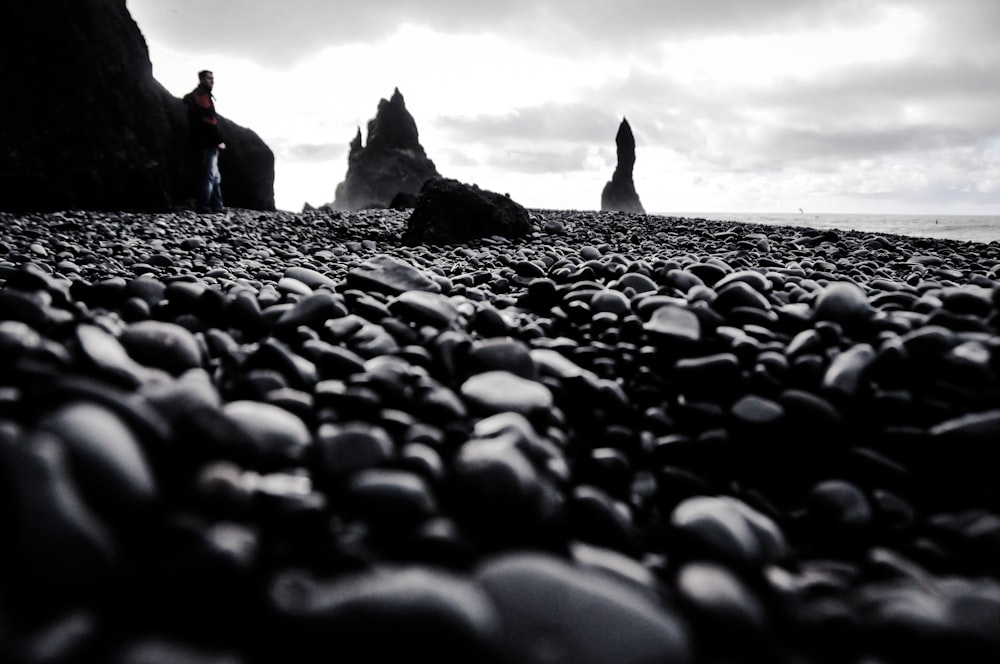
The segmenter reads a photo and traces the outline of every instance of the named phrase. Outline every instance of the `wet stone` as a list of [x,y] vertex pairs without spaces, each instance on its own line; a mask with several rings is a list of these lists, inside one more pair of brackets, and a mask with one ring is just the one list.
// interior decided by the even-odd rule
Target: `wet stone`
[[312,434],[300,418],[286,410],[274,405],[256,401],[241,400],[227,403],[221,408],[227,416],[242,426],[249,434],[257,454],[263,459],[290,462],[299,461],[305,456],[307,448],[312,444]]
[[282,623],[293,629],[297,637],[286,642],[287,651],[283,655],[301,661],[311,661],[316,650],[362,653],[372,661],[404,661],[413,657],[433,661],[448,661],[456,657],[463,661],[492,661],[502,635],[498,615],[488,595],[474,582],[453,574],[415,566],[404,566],[343,575],[333,579],[324,579],[294,571],[287,571],[277,576],[267,590],[270,601]]
[[850,330],[865,326],[870,322],[874,314],[874,309],[869,302],[867,295],[862,289],[853,283],[845,282],[836,282],[824,288],[815,302],[814,313],[815,319],[819,321],[833,321]]
[[717,497],[704,496],[690,498],[677,505],[670,517],[671,528],[680,545],[693,556],[701,556],[745,568],[756,568],[763,564],[777,562],[788,555],[788,546],[782,531],[771,519],[738,499],[723,496]]
[[385,430],[380,427],[359,422],[348,422],[344,424],[324,424],[319,427],[316,438],[320,459],[325,473],[335,478],[344,477],[355,471],[376,466],[393,458],[396,453],[393,441]]
[[115,512],[138,512],[150,506],[158,497],[158,487],[146,455],[134,431],[113,412],[95,403],[81,401],[68,404],[46,414],[39,423],[39,427],[53,434],[64,442],[82,486],[88,494],[107,510]]
[[424,291],[434,293],[438,293],[442,290],[438,284],[411,265],[401,260],[383,254],[374,257],[366,261],[361,265],[347,274],[347,282],[349,287],[364,290],[371,289],[392,295],[398,295],[408,291]]
[[459,312],[447,297],[438,293],[433,293],[421,291],[409,291],[399,295],[388,304],[389,311],[398,316],[419,325],[427,325],[437,328],[446,328],[458,319]]
[[196,338],[191,332],[177,324],[166,322],[149,320],[132,323],[119,335],[119,340],[131,357],[145,366],[161,369],[175,376],[179,375],[190,369],[201,367],[203,363],[202,350]]
[[665,342],[699,342],[702,334],[700,321],[697,315],[686,308],[670,305],[664,305],[654,311],[649,321],[644,324],[645,331]]
[[487,371],[504,370],[526,379],[533,380],[537,377],[538,371],[532,358],[532,351],[526,344],[518,340],[509,338],[493,338],[473,342],[469,347],[467,353],[467,362],[472,373],[478,373]]
[[510,411],[529,416],[536,416],[549,410],[553,404],[553,397],[551,391],[541,383],[525,379],[509,371],[495,370],[474,375],[461,385],[460,394],[472,409],[488,414]]
[[714,643],[709,647],[738,652],[743,652],[748,646],[752,648],[766,639],[769,620],[764,605],[742,579],[723,566],[709,562],[695,562],[684,565],[677,573],[676,585],[682,601],[691,608],[696,620],[704,624],[704,629],[730,635],[732,640],[726,638],[726,643]]
[[345,491],[345,499],[351,511],[375,523],[400,524],[411,524],[431,517],[438,512],[436,500],[429,486],[421,476],[405,470],[374,468],[366,468],[352,475],[348,481]]
[[[592,664],[615,661],[642,663],[673,662],[680,664],[694,661],[690,637],[684,624],[672,610],[653,602],[644,594],[626,585],[614,582],[598,571],[585,569],[548,555],[533,553],[522,553],[496,557],[485,562],[476,572],[476,579],[493,601],[503,626],[502,637],[509,660],[535,664]],[[606,639],[605,634],[616,634],[616,639]]]

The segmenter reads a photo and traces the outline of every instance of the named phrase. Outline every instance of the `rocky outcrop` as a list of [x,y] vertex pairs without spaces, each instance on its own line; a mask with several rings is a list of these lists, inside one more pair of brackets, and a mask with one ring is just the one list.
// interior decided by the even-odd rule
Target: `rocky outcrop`
[[344,180],[337,185],[332,207],[341,210],[352,210],[390,207],[399,194],[415,196],[427,180],[441,176],[419,142],[416,122],[407,109],[402,95],[397,88],[389,100],[381,99],[375,117],[367,124],[367,142],[363,145],[360,127],[350,146],[347,172]]
[[[5,7],[0,27],[0,87],[5,93],[0,109],[0,209],[28,211],[71,209],[112,210],[166,210],[180,206],[193,195],[184,105],[153,78],[146,42],[122,0],[48,0],[43,3],[14,2]],[[227,206],[274,210],[274,156],[254,132],[223,119],[220,125],[229,146],[222,160],[223,188]],[[193,89],[197,72],[192,72]]]
[[420,191],[414,210],[407,222],[407,228],[403,235],[403,242],[409,244],[457,244],[484,237],[499,236],[514,238],[530,235],[532,228],[527,210],[506,196],[451,179],[438,178],[427,182]]
[[617,165],[611,180],[604,187],[601,198],[601,211],[616,211],[645,214],[645,212],[635,188],[633,178],[633,170],[636,158],[635,149],[635,139],[627,119],[623,119],[616,136],[617,156]]

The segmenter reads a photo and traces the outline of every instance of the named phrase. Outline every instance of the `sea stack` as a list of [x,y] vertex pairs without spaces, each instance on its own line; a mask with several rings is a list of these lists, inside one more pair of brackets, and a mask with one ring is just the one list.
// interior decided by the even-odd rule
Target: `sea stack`
[[623,118],[616,136],[617,158],[617,165],[611,180],[604,187],[601,198],[601,211],[616,211],[646,214],[634,186],[633,171],[636,157],[635,152],[635,139],[627,119]]
[[360,127],[350,145],[348,168],[344,181],[337,185],[332,207],[341,210],[356,210],[370,208],[388,208],[396,201],[413,199],[427,180],[440,176],[433,162],[429,159],[420,143],[415,120],[406,108],[403,96],[397,88],[389,100],[381,99],[375,117],[367,123],[367,141],[363,145]]
[[[41,211],[74,209],[166,211],[179,206],[194,195],[184,104],[154,79],[147,44],[123,2],[103,0],[49,0],[43,3],[8,2],[0,28],[0,88],[7,92],[0,113],[0,210]],[[229,148],[219,160],[227,206],[273,211],[274,154],[255,133],[220,117],[220,128]],[[197,84],[197,71],[191,71],[192,88]]]

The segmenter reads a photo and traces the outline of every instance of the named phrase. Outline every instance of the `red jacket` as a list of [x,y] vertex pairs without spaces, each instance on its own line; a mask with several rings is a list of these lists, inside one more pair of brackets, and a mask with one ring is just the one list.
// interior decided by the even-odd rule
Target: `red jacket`
[[188,110],[188,122],[193,142],[199,147],[206,148],[216,147],[223,142],[218,129],[218,118],[215,110],[214,99],[210,91],[200,84],[197,88],[183,98]]

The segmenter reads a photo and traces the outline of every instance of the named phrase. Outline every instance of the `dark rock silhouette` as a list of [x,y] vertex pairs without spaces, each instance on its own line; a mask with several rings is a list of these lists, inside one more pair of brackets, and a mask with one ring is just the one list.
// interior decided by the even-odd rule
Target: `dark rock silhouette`
[[627,119],[623,118],[616,136],[617,156],[617,165],[611,180],[604,187],[601,198],[601,211],[616,211],[646,214],[634,186],[633,171],[636,157],[635,152],[635,139]]
[[403,242],[407,244],[457,244],[476,239],[497,235],[510,238],[522,237],[531,233],[532,228],[527,210],[507,196],[481,189],[475,185],[468,185],[452,179],[439,178],[427,181],[419,193],[415,207],[407,222],[407,228],[403,235]]
[[[5,5],[0,26],[0,85],[5,94],[0,107],[0,209],[16,211],[44,211],[69,209],[166,211],[194,197],[184,104],[154,79],[146,42],[122,0],[47,0],[43,2],[10,2]],[[220,127],[228,147],[220,161],[225,201],[228,206],[274,210],[274,156],[254,132],[220,117]],[[192,89],[197,83],[196,72],[192,72]]]
[[389,207],[399,194],[416,196],[427,179],[441,177],[434,164],[428,157],[419,142],[416,122],[406,108],[402,94],[396,88],[390,100],[380,99],[375,117],[367,123],[367,142],[363,146],[360,127],[351,143],[345,180],[338,184],[335,191],[335,199],[331,206],[335,209],[348,210]]

